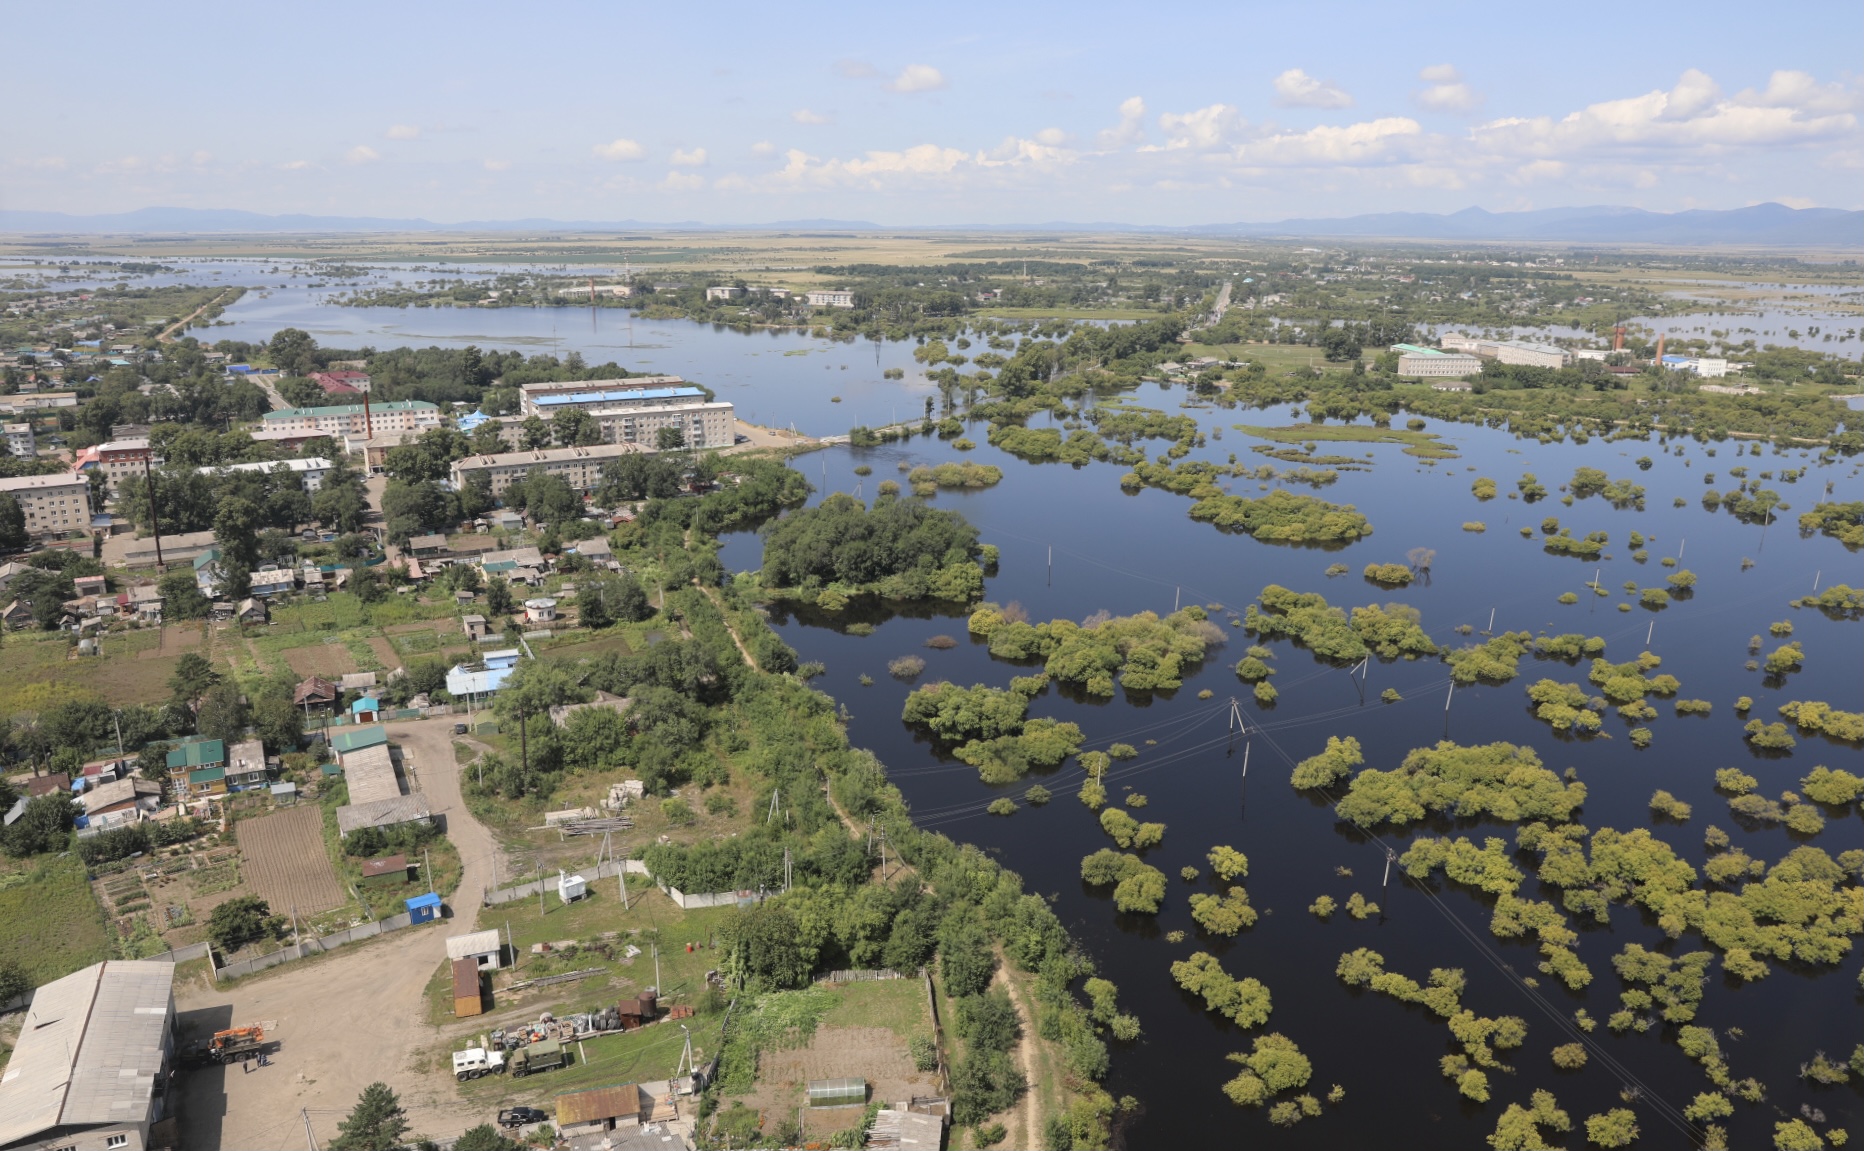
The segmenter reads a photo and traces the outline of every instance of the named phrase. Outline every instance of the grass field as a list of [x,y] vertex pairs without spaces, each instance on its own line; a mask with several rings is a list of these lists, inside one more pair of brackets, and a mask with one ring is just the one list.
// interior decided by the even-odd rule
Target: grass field
[[1404,444],[1406,454],[1432,459],[1457,458],[1458,453],[1443,443],[1435,433],[1398,429],[1367,424],[1336,425],[1332,424],[1301,424],[1276,427],[1237,424],[1232,427],[1244,434],[1281,443],[1297,444],[1315,442],[1356,442],[1382,444]]
[[109,938],[104,915],[82,865],[74,858],[48,860],[29,872],[16,872],[0,880],[0,954],[0,960],[16,961],[37,986],[108,957]]

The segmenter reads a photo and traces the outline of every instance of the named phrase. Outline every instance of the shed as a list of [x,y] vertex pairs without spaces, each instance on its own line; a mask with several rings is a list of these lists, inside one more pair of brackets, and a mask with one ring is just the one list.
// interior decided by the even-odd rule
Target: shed
[[336,812],[340,835],[345,837],[362,827],[385,827],[408,823],[427,823],[431,818],[431,812],[422,793],[418,792],[410,795],[399,795],[371,802],[346,805],[338,808]]
[[525,614],[527,622],[550,622],[555,620],[557,612],[557,602],[554,598],[540,597],[526,600],[524,604]]
[[274,784],[270,787],[270,793],[274,802],[281,806],[289,806],[295,804],[297,800],[297,785],[291,781]]
[[481,982],[480,969],[470,957],[452,960],[451,969],[455,1018],[460,1018],[484,1014],[484,1003]]
[[437,894],[430,892],[417,896],[411,897],[405,900],[405,905],[412,923],[421,923],[435,920],[439,917],[441,909],[441,899]]
[[502,948],[499,931],[495,928],[452,937],[446,941],[448,957],[452,960],[470,959],[482,970],[498,970],[501,966]]
[[920,1149],[939,1151],[944,1145],[944,1123],[940,1116],[898,1109],[881,1109],[876,1115],[867,1144],[871,1148],[899,1148],[905,1151]]
[[353,723],[362,724],[372,724],[377,722],[380,717],[381,707],[378,699],[372,695],[363,695],[353,702],[350,709]]
[[603,1087],[560,1095],[556,1098],[556,1121],[559,1132],[567,1137],[606,1132],[620,1126],[635,1126],[640,1122],[642,1109],[641,1091],[635,1084]]
[[361,878],[364,883],[376,887],[395,886],[404,884],[409,880],[407,858],[405,854],[396,854],[390,856],[367,860],[361,866]]
[[806,1089],[809,1108],[853,1106],[865,1106],[867,1099],[867,1082],[861,1078],[838,1078],[822,1080],[808,1081]]

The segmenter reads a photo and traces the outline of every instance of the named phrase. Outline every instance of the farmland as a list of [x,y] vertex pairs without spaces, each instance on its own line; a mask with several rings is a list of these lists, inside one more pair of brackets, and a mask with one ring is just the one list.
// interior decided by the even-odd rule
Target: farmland
[[343,905],[348,899],[335,874],[325,848],[320,809],[310,806],[301,806],[238,822],[237,835],[252,891],[267,901],[276,913],[314,914]]

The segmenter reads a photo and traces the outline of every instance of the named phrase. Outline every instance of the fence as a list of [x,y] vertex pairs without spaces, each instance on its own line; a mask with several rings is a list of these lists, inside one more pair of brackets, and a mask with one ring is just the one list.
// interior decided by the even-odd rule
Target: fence
[[405,912],[397,915],[356,925],[328,935],[304,938],[292,946],[270,954],[237,961],[215,967],[214,979],[245,977],[281,964],[323,953],[345,944],[371,938],[410,926],[414,920]]
[[845,983],[893,980],[918,977],[888,969],[873,969],[869,970],[841,970],[827,972],[818,977],[818,982],[833,983]]
[[[683,910],[689,910],[722,906],[740,906],[760,901],[765,897],[762,892],[738,891],[697,894],[688,894],[657,880],[653,880],[656,886]],[[554,891],[558,881],[551,876],[529,882],[488,892],[483,896],[483,906],[489,907]],[[652,878],[643,860],[605,860],[592,871],[585,870],[577,872],[591,883],[618,876],[624,873]]]

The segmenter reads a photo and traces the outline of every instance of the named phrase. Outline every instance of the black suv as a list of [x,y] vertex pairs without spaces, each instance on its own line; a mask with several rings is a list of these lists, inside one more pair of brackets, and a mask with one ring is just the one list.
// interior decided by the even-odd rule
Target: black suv
[[515,1129],[527,1125],[546,1121],[550,1117],[542,1110],[531,1107],[515,1107],[498,1112],[498,1122],[500,1126],[509,1129]]

